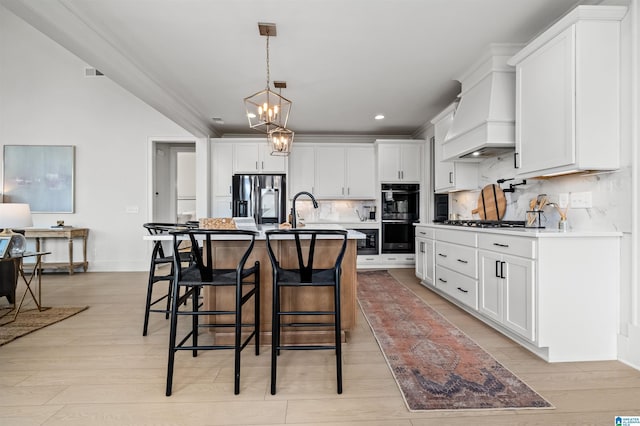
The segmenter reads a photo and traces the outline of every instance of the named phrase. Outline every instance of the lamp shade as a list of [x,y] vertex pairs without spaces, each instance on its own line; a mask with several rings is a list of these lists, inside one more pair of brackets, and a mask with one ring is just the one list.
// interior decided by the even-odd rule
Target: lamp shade
[[27,227],[32,227],[33,223],[29,204],[17,203],[0,203],[0,228],[5,229],[21,229]]

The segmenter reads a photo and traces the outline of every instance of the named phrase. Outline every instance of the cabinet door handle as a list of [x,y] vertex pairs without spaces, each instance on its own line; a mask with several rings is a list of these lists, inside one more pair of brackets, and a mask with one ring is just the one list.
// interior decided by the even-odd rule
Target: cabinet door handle
[[449,183],[453,184],[453,172],[449,172]]
[[517,159],[518,159],[519,153],[518,152],[514,152],[514,168],[519,168],[519,165]]
[[255,164],[255,169],[258,170],[259,170],[258,165],[258,161],[256,161]]
[[439,281],[443,283],[447,283],[447,281],[441,278],[438,278]]
[[344,195],[344,187],[342,187],[342,195]]
[[347,194],[350,195],[350,187],[348,187],[347,190]]
[[401,173],[398,169],[397,174],[397,176],[400,181],[401,178]]
[[468,264],[468,261],[461,259],[457,259],[457,261],[464,264]]
[[404,171],[401,171],[401,178],[404,179]]
[[497,243],[493,243],[494,246],[503,247],[503,248],[507,248],[510,246],[507,244]]
[[438,256],[445,258],[447,257],[447,255],[440,253],[438,253]]
[[419,234],[424,235],[426,235],[426,232],[420,231],[419,230]]
[[419,248],[420,246],[420,252],[423,253],[425,252],[424,247],[424,242],[420,242]]
[[230,184],[229,189],[229,193],[231,196],[232,192],[232,187]]
[[264,161],[262,161],[261,163],[261,167],[264,171]]
[[464,293],[468,293],[468,290],[466,290],[460,287],[457,287],[457,291],[458,289],[459,291]]
[[495,276],[499,278],[500,278],[499,267],[499,266],[501,262],[498,260],[496,260],[495,263]]
[[504,274],[504,266],[506,262],[502,261],[503,262],[499,262],[501,263],[500,270],[500,278],[506,278]]
[[390,261],[395,261],[398,259],[394,258],[391,258],[391,257],[387,259]]

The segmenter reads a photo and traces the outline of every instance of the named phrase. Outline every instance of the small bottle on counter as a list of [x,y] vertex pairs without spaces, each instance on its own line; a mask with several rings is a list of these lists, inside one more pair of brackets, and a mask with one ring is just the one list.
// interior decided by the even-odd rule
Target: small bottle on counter
[[561,219],[558,223],[558,230],[561,232],[567,232],[568,228],[568,221],[565,219]]

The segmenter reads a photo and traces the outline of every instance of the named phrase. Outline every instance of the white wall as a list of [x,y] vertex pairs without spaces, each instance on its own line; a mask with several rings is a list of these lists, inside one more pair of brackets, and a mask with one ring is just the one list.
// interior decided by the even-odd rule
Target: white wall
[[[33,214],[35,227],[49,227],[59,219],[70,225],[90,228],[88,250],[89,268],[95,271],[144,270],[148,268],[148,242],[142,241],[143,229],[141,225],[148,220],[148,150],[149,138],[193,138],[188,133],[105,77],[84,77],[85,63],[0,6],[0,144],[51,145],[76,145],[75,192],[75,214]],[[66,253],[66,244],[48,244],[46,248],[62,254]],[[138,207],[138,213],[126,213],[126,207]],[[81,251],[78,243],[76,255]]]

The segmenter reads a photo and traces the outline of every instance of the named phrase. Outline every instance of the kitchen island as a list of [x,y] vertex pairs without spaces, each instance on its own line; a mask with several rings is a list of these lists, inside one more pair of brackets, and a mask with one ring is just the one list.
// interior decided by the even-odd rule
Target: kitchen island
[[[272,269],[266,246],[264,231],[269,229],[269,225],[257,225],[238,223],[238,228],[258,230],[260,234],[256,238],[255,244],[246,265],[251,265],[256,261],[260,261],[260,312],[261,344],[271,344],[272,294]],[[357,307],[356,295],[357,283],[356,267],[357,257],[357,247],[356,240],[364,238],[363,234],[349,229],[347,246],[342,265],[341,286],[341,324],[343,341],[346,341],[349,331],[355,327]],[[332,290],[328,288],[302,288],[282,289],[283,303],[302,310],[326,310],[333,302]],[[212,243],[214,252],[212,257],[216,268],[228,268],[235,269],[246,247],[246,241],[230,238],[217,239]],[[333,331],[325,326],[314,329],[305,326],[302,330],[285,330],[282,334],[283,343],[312,343],[331,342],[333,338]],[[236,294],[232,288],[205,288],[204,301],[207,309],[232,310]],[[319,268],[332,267],[328,262],[332,262],[335,257],[332,253],[337,252],[341,244],[337,239],[319,237],[316,242],[314,266]],[[281,264],[285,267],[295,267],[297,260],[295,241],[291,239],[277,239],[274,249],[278,258],[282,259]],[[231,342],[233,337],[231,329],[215,329],[217,342]],[[254,313],[253,304],[246,304],[243,313],[243,322],[253,321]],[[306,227],[318,229],[345,229],[337,225],[326,224]],[[217,318],[211,317],[209,321],[229,322],[229,318],[218,316]],[[145,239],[152,240],[152,236],[144,236]],[[302,316],[301,321],[309,319]],[[316,317],[314,321],[323,321]]]

